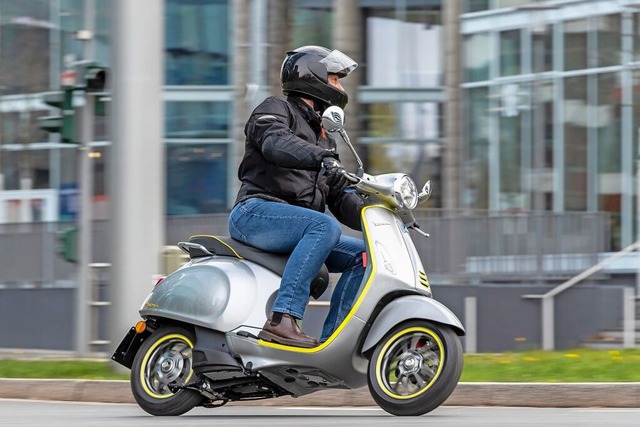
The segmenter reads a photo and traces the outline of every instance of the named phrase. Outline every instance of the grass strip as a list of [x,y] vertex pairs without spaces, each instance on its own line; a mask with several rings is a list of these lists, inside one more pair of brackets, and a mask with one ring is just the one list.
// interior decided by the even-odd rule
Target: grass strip
[[[489,354],[465,354],[461,381],[466,382],[640,382],[640,349],[608,350],[575,349],[555,352],[535,351]],[[130,377],[128,373],[114,372],[116,364],[110,361],[62,360],[27,360],[5,359],[0,361],[0,378],[20,378],[126,380]]]

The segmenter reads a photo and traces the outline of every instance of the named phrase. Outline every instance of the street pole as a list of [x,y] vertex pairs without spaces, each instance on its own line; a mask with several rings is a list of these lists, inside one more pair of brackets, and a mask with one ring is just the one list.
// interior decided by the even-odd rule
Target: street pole
[[[80,193],[78,249],[78,276],[76,306],[77,313],[76,322],[76,352],[79,357],[86,357],[89,353],[89,331],[90,319],[89,306],[91,295],[91,274],[89,265],[92,261],[92,216],[93,166],[90,156],[90,145],[93,139],[94,122],[93,113],[94,96],[86,92],[84,98],[84,104],[78,108],[77,115],[80,119],[80,146],[78,150]],[[95,0],[86,0],[85,4],[84,25],[84,30],[78,33],[78,38],[84,41],[84,59],[89,61],[93,57],[93,42],[95,7]]]
[[[636,242],[640,242],[640,127],[638,130],[636,160],[636,235],[637,237]],[[640,248],[636,247],[637,270],[636,277],[636,296],[640,296]]]
[[112,97],[109,115],[112,140],[109,168],[110,230],[111,245],[110,298],[112,303],[109,315],[109,338],[112,351],[119,344],[123,337],[140,318],[138,310],[152,287],[152,276],[160,272],[160,251],[165,242],[165,166],[163,81],[164,77],[164,2],[156,0],[114,0],[112,11],[113,36],[112,51]]

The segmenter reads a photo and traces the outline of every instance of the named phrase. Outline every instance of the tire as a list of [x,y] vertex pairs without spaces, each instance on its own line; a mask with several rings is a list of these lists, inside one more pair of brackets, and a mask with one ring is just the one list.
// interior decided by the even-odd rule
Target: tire
[[450,395],[457,385],[462,371],[463,361],[463,352],[459,338],[450,327],[421,320],[414,320],[396,326],[378,343],[369,362],[368,375],[369,390],[373,398],[382,409],[391,414],[402,416],[416,416],[425,414],[440,406]]
[[190,410],[202,401],[202,395],[192,390],[181,389],[174,393],[170,390],[169,385],[174,384],[185,384],[194,380],[194,374],[192,370],[192,351],[195,341],[193,334],[184,328],[176,327],[162,326],[152,333],[144,342],[135,357],[131,371],[131,386],[134,397],[141,408],[149,414],[159,416],[174,416],[183,414]]

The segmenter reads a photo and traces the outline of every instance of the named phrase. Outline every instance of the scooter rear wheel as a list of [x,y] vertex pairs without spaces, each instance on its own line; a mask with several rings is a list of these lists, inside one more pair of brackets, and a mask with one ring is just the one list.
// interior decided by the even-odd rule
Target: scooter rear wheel
[[414,320],[396,326],[378,343],[369,362],[368,377],[369,389],[373,398],[380,407],[391,414],[403,416],[414,416],[426,414],[441,405],[451,394],[459,381],[463,364],[463,352],[459,338],[450,327],[420,320]]
[[155,331],[145,340],[134,359],[131,374],[131,386],[134,397],[141,408],[150,414],[160,416],[171,416],[180,415],[190,410],[202,401],[202,395],[192,390],[181,389],[174,392],[172,387],[176,385],[184,385],[194,380],[194,374],[192,370],[192,351],[195,341],[193,334],[189,331],[183,328],[172,326],[162,326]]

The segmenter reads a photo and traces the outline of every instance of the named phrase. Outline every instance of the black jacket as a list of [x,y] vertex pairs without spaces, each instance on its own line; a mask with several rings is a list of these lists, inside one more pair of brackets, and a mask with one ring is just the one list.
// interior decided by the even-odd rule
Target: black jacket
[[336,191],[328,187],[325,177],[319,173],[323,158],[329,156],[337,158],[335,141],[321,129],[321,117],[298,97],[290,97],[286,99],[270,96],[254,109],[245,126],[245,153],[238,171],[238,176],[242,183],[235,203],[251,197],[260,197],[304,207],[323,212],[327,206],[339,221],[353,229],[360,230],[360,211],[364,204],[363,200],[354,193]]

